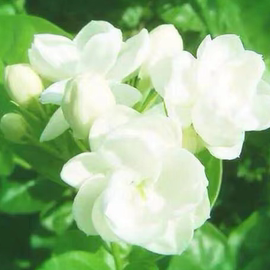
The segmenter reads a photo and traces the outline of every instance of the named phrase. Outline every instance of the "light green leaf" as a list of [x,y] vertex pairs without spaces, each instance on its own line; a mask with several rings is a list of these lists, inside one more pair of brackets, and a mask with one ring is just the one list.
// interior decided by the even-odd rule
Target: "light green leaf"
[[41,212],[41,223],[46,229],[57,233],[58,234],[62,233],[68,229],[72,224],[73,223],[72,210],[72,202],[70,201],[65,201],[67,202],[53,203],[53,204],[49,206]]
[[152,262],[136,262],[132,263],[128,265],[123,269],[125,270],[159,270],[157,266]]
[[182,255],[178,256],[174,256],[171,261],[167,270],[230,270],[234,269],[232,263],[230,250],[227,241],[226,237],[213,225],[208,222],[195,232],[195,236],[190,246]]
[[8,179],[2,179],[0,183],[0,211],[11,214],[28,213],[38,212],[43,208],[50,202],[60,197],[64,190],[62,187],[49,181],[50,180],[36,179],[29,180],[26,182],[19,181]]
[[110,270],[110,269],[99,257],[84,251],[72,251],[60,255],[56,255],[54,256],[50,259],[45,262],[38,270]]
[[2,138],[0,140],[0,175],[5,176],[7,176],[11,174],[14,168],[13,155],[12,151]]
[[209,182],[208,189],[208,193],[211,205],[212,206],[213,206],[217,198],[219,193],[222,180],[222,161],[213,157],[207,150],[203,150],[205,151],[200,152],[197,156],[202,163],[204,165],[207,178]]

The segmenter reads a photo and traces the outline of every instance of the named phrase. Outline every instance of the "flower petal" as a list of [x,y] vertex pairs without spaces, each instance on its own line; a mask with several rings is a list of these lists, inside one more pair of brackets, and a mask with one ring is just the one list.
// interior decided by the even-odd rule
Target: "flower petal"
[[146,29],[142,29],[138,34],[128,39],[123,45],[117,60],[115,64],[108,74],[108,78],[115,80],[120,81],[127,77],[127,76],[131,74],[139,68],[145,59],[148,53],[150,44],[148,32]]
[[92,221],[94,225],[95,230],[96,230],[103,240],[113,242],[117,242],[121,241],[119,239],[110,228],[107,221],[104,213],[103,200],[103,192],[97,199],[95,202],[92,213]]
[[203,166],[197,158],[187,150],[177,147],[168,150],[163,156],[163,164],[161,172],[157,181],[155,184],[155,190],[159,195],[163,197],[167,204],[168,209],[167,213],[181,215],[186,212],[194,209],[200,202],[206,190],[206,186],[209,184],[205,174]]
[[236,144],[230,147],[220,147],[206,146],[210,153],[215,157],[219,159],[227,160],[231,160],[240,157],[244,141],[244,133],[241,135],[243,135],[242,139]]
[[185,251],[190,243],[193,237],[194,231],[192,218],[188,215],[184,215],[176,220],[169,221],[166,230],[158,237],[153,241],[144,245],[143,247],[153,252],[168,255],[179,255]]
[[144,63],[140,72],[140,77],[148,77],[150,71],[152,67],[154,67],[157,62],[168,57],[171,57],[178,53],[182,51],[183,47],[183,43],[182,39],[177,30],[173,25],[168,24],[164,24],[157,27],[150,32],[150,48],[148,56]]
[[52,140],[59,136],[66,131],[69,127],[69,125],[65,119],[61,108],[58,108],[52,116],[49,121],[42,133],[40,139],[41,142]]
[[54,81],[66,79],[76,74],[76,70],[78,58],[78,54],[77,50],[75,46],[71,40],[63,36],[54,35],[50,34],[39,34],[34,36],[34,41],[31,48],[29,50],[29,59],[31,64],[36,71],[42,76],[52,81]]
[[69,160],[63,167],[61,173],[61,177],[64,182],[73,187],[79,188],[85,181],[97,175],[101,175],[106,174],[109,168],[105,160],[100,156],[96,153],[90,152],[92,153],[83,153],[76,156]]
[[62,100],[64,95],[65,89],[68,82],[68,80],[61,80],[61,81],[54,83],[51,85],[41,93],[40,100],[41,103],[46,104],[50,103],[52,104],[61,105]]
[[100,21],[93,20],[92,21],[82,28],[79,33],[78,33],[74,39],[74,42],[79,50],[82,50],[89,40],[94,36],[98,34],[105,33],[107,33],[116,29],[114,26],[109,23],[108,22],[99,20]]
[[121,105],[116,105],[115,107],[99,117],[93,124],[90,131],[89,139],[89,143],[92,151],[96,151],[102,144],[108,134],[118,127],[124,124],[125,124],[133,118],[141,115],[136,111],[128,107]]
[[[194,128],[201,138],[210,146],[225,147],[229,147],[233,146],[238,143],[241,139],[243,135],[243,131],[234,124],[233,119],[230,119],[231,111],[225,108],[220,108],[218,103],[217,105],[214,99],[213,101],[210,96],[206,96],[194,105],[192,113],[192,119]],[[220,102],[220,100],[217,101]]]
[[105,33],[101,33],[93,36],[86,44],[83,49],[80,56],[79,68],[80,72],[86,72],[99,74],[104,75],[110,70],[115,63],[122,44],[122,34],[120,30],[114,28],[109,32]]
[[74,200],[73,207],[73,216],[77,224],[78,228],[84,232],[88,235],[94,235],[98,234],[93,224],[92,217],[93,206],[94,206],[96,200],[102,192],[106,186],[107,182],[106,178],[100,175],[91,178],[84,183],[80,188]]
[[110,88],[114,95],[116,100],[116,103],[119,104],[125,105],[129,107],[133,107],[137,102],[141,100],[142,96],[142,95],[138,89],[127,84],[119,83],[111,83],[110,86]]
[[110,178],[108,187],[104,194],[104,198],[103,202],[105,215],[110,228],[119,238],[132,244],[143,244],[156,237],[163,231],[164,225],[160,217],[160,210],[162,209],[163,203],[158,201],[158,198],[153,198],[150,193],[142,197],[135,183],[138,176],[135,172],[127,170],[118,170]]

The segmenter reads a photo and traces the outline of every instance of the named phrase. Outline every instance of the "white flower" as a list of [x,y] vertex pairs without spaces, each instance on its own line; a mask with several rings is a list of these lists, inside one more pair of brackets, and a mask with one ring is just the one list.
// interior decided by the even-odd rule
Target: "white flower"
[[[181,147],[181,133],[172,120],[161,115],[150,115],[142,116],[128,108],[119,106],[106,115],[104,115],[95,122],[90,134],[90,142],[100,134],[100,140],[95,141],[96,152],[80,154],[66,163],[61,173],[62,179],[70,185],[79,188],[78,193],[75,198],[73,208],[73,214],[79,228],[87,234],[92,235],[99,234],[105,241],[123,241],[131,244],[138,245],[157,253],[166,254],[180,254],[186,249],[192,238],[194,230],[202,225],[209,216],[210,208],[207,192],[207,181],[202,164],[189,152]],[[110,122],[116,118],[116,123]]]
[[13,101],[22,106],[27,106],[33,99],[37,99],[40,95],[43,89],[43,85],[41,79],[31,67],[27,64],[13,64],[15,65],[10,65],[5,68],[5,83],[8,94]]
[[[208,35],[197,50],[197,59],[187,52],[183,52],[171,58],[165,59],[151,71],[152,79],[157,90],[164,98],[169,117],[176,119],[185,128],[191,125],[202,139],[205,145],[212,154],[218,158],[225,159],[233,159],[240,155],[244,139],[244,132],[250,130],[258,130],[270,127],[270,114],[268,110],[270,103],[270,86],[261,80],[265,67],[261,55],[251,51],[245,50],[239,38],[234,35],[222,35],[212,40]],[[166,76],[159,76],[164,72]]]
[[[70,80],[81,85],[78,81],[86,76],[91,77],[100,76],[108,81],[110,88],[114,95],[117,103],[132,106],[142,97],[140,93],[136,88],[120,82],[136,71],[144,60],[149,50],[149,37],[146,29],[141,30],[138,34],[123,42],[121,31],[105,21],[92,21],[83,28],[73,40],[71,40],[63,36],[44,34],[35,35],[34,41],[29,52],[29,57],[31,65],[44,77],[55,82],[51,85],[41,94],[41,103],[51,103],[61,105],[66,88]],[[47,140],[56,137],[62,133],[66,129],[59,130],[55,134],[53,126],[50,122],[42,135],[42,140]],[[49,120],[54,123],[66,121],[60,118],[58,113],[58,118]],[[91,96],[84,95],[84,98],[88,98],[92,100]],[[65,119],[69,122],[73,120]],[[44,133],[48,135],[44,137]],[[100,103],[100,100],[95,101]]]
[[[166,58],[171,57],[178,53],[180,53],[183,49],[183,42],[181,37],[177,30],[173,25],[169,24],[165,24],[157,27],[151,31],[149,35],[150,41],[150,48],[147,56],[143,63],[138,76],[142,79],[142,83],[147,82],[150,78],[151,73],[153,68],[159,63]],[[151,87],[151,79],[150,82],[146,83],[147,87]],[[161,78],[165,74],[160,74]]]

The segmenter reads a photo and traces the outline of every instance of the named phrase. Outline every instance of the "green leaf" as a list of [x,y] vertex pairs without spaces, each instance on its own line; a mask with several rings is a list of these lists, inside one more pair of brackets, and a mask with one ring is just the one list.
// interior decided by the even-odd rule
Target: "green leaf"
[[86,234],[79,230],[70,230],[58,236],[53,251],[56,254],[66,253],[67,252],[76,250],[79,251],[86,251],[91,253],[95,253],[102,245],[102,241],[100,237],[98,236],[87,236]]
[[0,139],[0,175],[5,176],[7,176],[11,174],[14,168],[13,155],[13,154],[10,148],[5,142],[4,140]]
[[128,265],[123,269],[125,270],[158,270],[158,267],[152,262],[136,262],[132,263]]
[[237,269],[254,269],[259,270],[270,269],[270,236],[269,232],[270,222],[270,207],[255,212],[241,224],[237,228],[232,231],[229,237],[229,243],[233,252],[235,264],[237,265]]
[[213,225],[207,221],[201,228],[197,230],[190,246],[182,255],[178,256],[173,256],[167,270],[232,270],[233,268],[230,250],[227,241],[226,237]]
[[45,209],[41,212],[41,223],[46,229],[57,233],[58,234],[62,233],[68,229],[72,224],[73,223],[72,208],[72,202],[70,201],[65,201],[67,202],[54,203],[50,205]]
[[0,211],[11,214],[32,213],[37,212],[44,208],[48,203],[60,197],[64,190],[62,187],[47,180],[39,179],[34,179],[24,182],[8,179],[3,179],[0,183],[1,188],[0,195]]
[[222,161],[214,157],[206,150],[202,151],[197,156],[204,166],[206,175],[209,182],[208,189],[208,193],[211,205],[212,206],[213,206],[217,198],[220,191],[220,188],[222,180]]
[[149,251],[145,249],[138,246],[132,246],[132,249],[128,257],[129,262],[133,262],[148,261],[155,261],[163,257],[163,255],[157,254]]
[[50,259],[45,262],[38,270],[93,270],[110,270],[110,269],[99,257],[84,251],[71,251],[73,252],[68,252],[60,255],[56,255],[54,256]]
[[34,34],[41,33],[50,33],[68,36],[68,34],[56,26],[49,22],[41,18],[31,16],[23,15],[16,15],[14,16],[0,16],[0,38],[1,42],[0,51],[0,57],[5,64],[11,64],[21,62],[28,62],[28,58],[27,54],[33,39]]

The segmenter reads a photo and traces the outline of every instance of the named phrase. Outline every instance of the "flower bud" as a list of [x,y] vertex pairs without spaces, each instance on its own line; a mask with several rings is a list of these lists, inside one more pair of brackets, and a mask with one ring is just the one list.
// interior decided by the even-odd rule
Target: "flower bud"
[[29,102],[35,98],[39,97],[43,89],[43,85],[41,79],[33,69],[27,64],[17,64],[13,65],[5,67],[5,83],[8,94],[13,101],[22,106],[27,106]]
[[27,124],[25,120],[20,114],[14,113],[6,113],[1,119],[0,124],[0,128],[2,132],[7,139],[16,143],[21,143],[25,141],[24,138],[27,134]]
[[74,136],[80,139],[85,139],[88,137],[90,129],[95,119],[103,113],[115,105],[116,101],[114,96],[105,80],[101,76],[96,76],[82,75],[70,81],[67,85],[65,93],[63,98],[62,105],[62,109],[67,122],[68,122],[74,133]]

